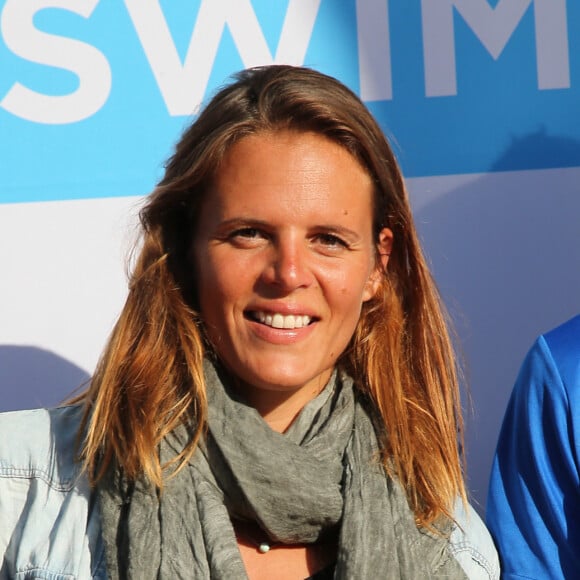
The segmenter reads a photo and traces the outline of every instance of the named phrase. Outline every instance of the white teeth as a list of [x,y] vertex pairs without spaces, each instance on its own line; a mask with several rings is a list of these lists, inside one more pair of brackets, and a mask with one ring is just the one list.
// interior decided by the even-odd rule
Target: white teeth
[[257,312],[256,317],[258,321],[265,325],[280,329],[290,329],[301,328],[308,325],[312,319],[309,316],[305,315],[287,315],[285,316],[279,313],[273,314],[268,314],[261,312]]

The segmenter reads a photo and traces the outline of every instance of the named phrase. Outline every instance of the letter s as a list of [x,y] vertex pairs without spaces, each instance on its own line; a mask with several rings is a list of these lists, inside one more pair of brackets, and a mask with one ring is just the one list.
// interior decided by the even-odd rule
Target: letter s
[[32,62],[64,69],[72,72],[79,77],[79,85],[76,91],[66,95],[54,96],[43,94],[32,90],[17,82],[10,89],[6,95],[0,102],[0,106],[12,114],[36,123],[55,124],[74,123],[89,117],[98,111],[105,103],[111,90],[111,72],[108,61],[102,53],[92,46],[74,39],[57,36],[43,32],[34,27],[33,18],[38,11],[45,8],[61,8],[88,18],[100,0],[7,0],[0,18],[0,29],[7,47],[17,56]]

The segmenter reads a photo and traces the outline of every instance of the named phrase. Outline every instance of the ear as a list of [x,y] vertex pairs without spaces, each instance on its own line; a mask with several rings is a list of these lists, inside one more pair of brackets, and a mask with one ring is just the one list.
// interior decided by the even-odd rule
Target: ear
[[376,246],[378,257],[375,267],[368,278],[363,295],[363,303],[374,297],[380,288],[381,282],[385,274],[392,248],[393,240],[393,232],[388,228],[383,228],[380,232],[378,237],[377,248]]

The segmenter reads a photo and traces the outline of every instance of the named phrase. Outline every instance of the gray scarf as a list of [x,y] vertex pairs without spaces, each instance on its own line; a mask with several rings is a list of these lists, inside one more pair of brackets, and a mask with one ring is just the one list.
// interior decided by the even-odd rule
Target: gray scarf
[[[351,380],[343,375],[330,382],[323,392],[306,406],[285,434],[272,431],[257,412],[227,391],[213,366],[208,363],[204,367],[209,403],[209,434],[188,465],[167,483],[161,495],[143,480],[128,484],[117,470],[111,470],[98,489],[109,579],[159,579],[247,579],[230,518],[248,519],[257,523],[273,542],[305,544],[315,542],[330,531],[340,528],[335,575],[336,579],[467,578],[460,566],[447,550],[448,538],[418,529],[401,486],[387,475],[378,461],[379,449],[372,422],[355,395]],[[172,433],[160,446],[161,461],[166,461],[180,451],[189,439],[184,426]]]

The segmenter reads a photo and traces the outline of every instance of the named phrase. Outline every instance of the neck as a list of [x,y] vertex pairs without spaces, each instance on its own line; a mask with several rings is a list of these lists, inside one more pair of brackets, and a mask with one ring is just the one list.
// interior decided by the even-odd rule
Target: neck
[[315,398],[325,387],[332,373],[330,370],[328,375],[322,376],[316,381],[294,390],[286,391],[263,389],[241,385],[239,387],[248,403],[255,408],[272,430],[282,433],[286,431],[306,404]]

